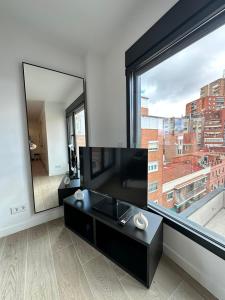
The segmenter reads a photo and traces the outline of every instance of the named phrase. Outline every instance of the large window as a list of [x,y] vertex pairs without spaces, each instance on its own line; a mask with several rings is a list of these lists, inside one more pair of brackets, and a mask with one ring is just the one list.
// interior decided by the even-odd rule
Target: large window
[[192,228],[220,244],[225,246],[225,174],[224,170],[225,164],[225,33],[225,24],[203,35],[199,33],[194,42],[189,42],[188,46],[175,45],[147,63],[137,64],[128,75],[130,87],[129,94],[129,131],[130,144],[136,147],[148,148],[148,202],[150,207],[155,208],[175,220]]
[[87,137],[86,136],[86,130],[85,109],[84,96],[83,94],[67,109],[66,114],[67,128],[68,150],[69,173],[71,178],[79,178],[79,147],[86,146]]

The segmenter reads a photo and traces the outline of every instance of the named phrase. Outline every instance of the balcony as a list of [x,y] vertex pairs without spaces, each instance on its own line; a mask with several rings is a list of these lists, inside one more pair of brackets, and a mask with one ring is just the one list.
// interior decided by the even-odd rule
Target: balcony
[[208,125],[205,124],[204,128],[205,126],[205,130],[211,129],[215,129],[222,128],[221,125],[222,124],[206,124]]
[[214,235],[219,235],[220,238],[225,238],[225,191],[223,187],[221,187],[209,193],[198,201],[194,203],[188,208],[179,215],[185,218],[192,222],[193,222],[205,228],[210,233]]
[[178,209],[183,206],[187,204],[190,205],[191,200],[195,200],[198,196],[206,192],[206,184],[201,184],[201,185],[196,187],[192,190],[189,192],[182,191],[180,192],[176,191],[175,195],[176,197],[176,201],[175,205],[176,209]]

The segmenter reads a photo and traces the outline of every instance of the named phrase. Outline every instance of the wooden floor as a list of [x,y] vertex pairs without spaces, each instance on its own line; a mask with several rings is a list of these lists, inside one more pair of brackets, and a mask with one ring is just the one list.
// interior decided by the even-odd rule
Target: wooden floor
[[36,212],[38,212],[49,209],[50,208],[56,207],[59,205],[58,194],[58,188],[62,179],[65,175],[49,176],[41,160],[33,160],[32,163],[33,186],[34,191],[35,207]]
[[83,300],[92,299],[103,300],[148,299],[179,299],[177,300],[188,299],[192,300],[199,299],[216,299],[209,293],[171,261],[163,255],[150,289],[147,289],[99,253],[85,242],[72,233],[64,227],[62,218],[54,221],[14,234],[5,238],[0,239],[0,300],[21,300],[19,299],[30,300],[34,299],[43,300],[65,300],[76,299]]

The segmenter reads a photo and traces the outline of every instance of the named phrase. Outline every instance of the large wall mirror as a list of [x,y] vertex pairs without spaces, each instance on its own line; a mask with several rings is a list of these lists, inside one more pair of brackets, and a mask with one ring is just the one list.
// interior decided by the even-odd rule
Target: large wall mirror
[[23,68],[26,104],[31,169],[33,184],[34,206],[35,212],[39,212],[59,206],[58,191],[59,186],[67,174],[72,179],[76,179],[79,177],[78,164],[78,147],[86,145],[85,117],[86,113],[85,108],[84,78],[79,77],[27,63],[23,63]]

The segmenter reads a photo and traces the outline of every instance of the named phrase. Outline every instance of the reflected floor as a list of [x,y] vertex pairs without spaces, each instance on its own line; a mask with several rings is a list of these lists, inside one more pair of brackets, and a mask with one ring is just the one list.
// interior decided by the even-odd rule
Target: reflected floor
[[44,167],[43,163],[39,160],[32,161],[32,162],[33,184],[34,188],[35,208],[36,212],[42,211],[51,208],[55,207],[59,205],[58,196],[58,188],[62,179],[64,175],[53,176],[49,176],[47,172]]

